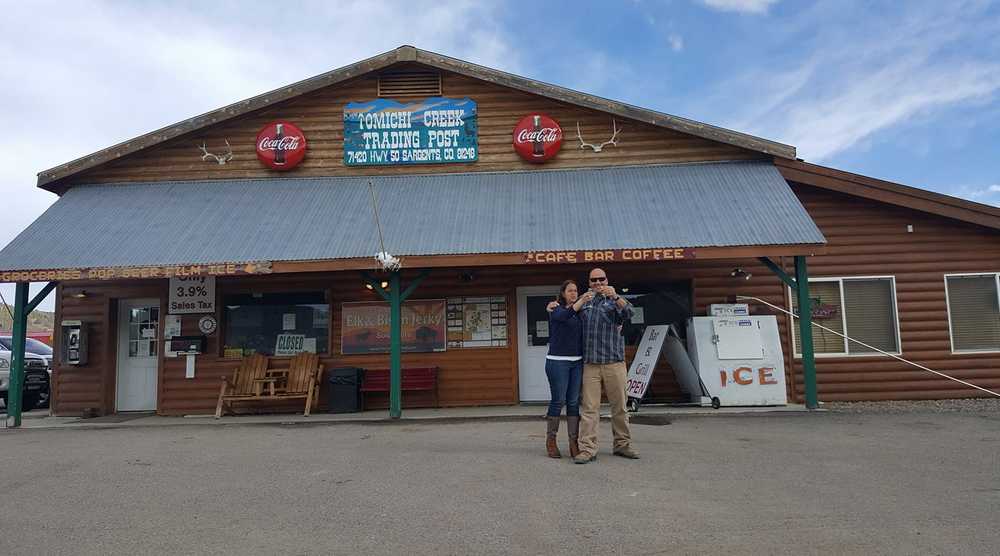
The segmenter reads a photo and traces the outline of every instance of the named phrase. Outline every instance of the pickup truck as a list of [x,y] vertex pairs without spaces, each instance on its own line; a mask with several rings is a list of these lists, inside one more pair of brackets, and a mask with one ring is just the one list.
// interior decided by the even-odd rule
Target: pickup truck
[[[39,402],[43,398],[47,399],[49,394],[49,366],[45,358],[31,353],[25,353],[25,379],[22,391],[22,407],[25,412],[37,407]],[[6,409],[9,386],[11,355],[9,350],[0,348],[0,397],[3,401]]]

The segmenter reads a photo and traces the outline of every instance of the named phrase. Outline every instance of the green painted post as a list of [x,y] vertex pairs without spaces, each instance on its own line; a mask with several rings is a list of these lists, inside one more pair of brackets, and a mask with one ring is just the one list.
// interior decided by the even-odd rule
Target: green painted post
[[28,283],[17,282],[15,292],[15,308],[12,326],[12,349],[7,404],[8,417],[12,420],[11,427],[20,427],[22,419],[22,393],[24,381],[24,368],[26,335],[27,329]]
[[401,317],[401,284],[399,271],[392,271],[390,277],[390,299],[391,357],[390,380],[390,418],[397,419],[401,417],[401,331],[402,326]]
[[814,347],[812,334],[811,303],[809,295],[808,274],[805,256],[795,256],[795,262],[796,282],[797,286],[796,290],[799,312],[799,331],[802,348],[802,359],[805,387],[806,407],[812,410],[818,408],[818,397]]

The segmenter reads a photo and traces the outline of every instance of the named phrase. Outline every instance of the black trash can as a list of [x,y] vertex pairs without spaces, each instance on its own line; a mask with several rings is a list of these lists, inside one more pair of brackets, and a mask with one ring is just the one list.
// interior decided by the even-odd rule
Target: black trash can
[[362,407],[361,390],[360,392],[363,376],[363,369],[354,367],[334,368],[328,373],[328,413],[344,413],[361,411]]

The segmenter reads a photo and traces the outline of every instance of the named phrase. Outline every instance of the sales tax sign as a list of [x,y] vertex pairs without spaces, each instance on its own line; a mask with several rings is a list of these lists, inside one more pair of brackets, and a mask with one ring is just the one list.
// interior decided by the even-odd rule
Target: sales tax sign
[[[385,302],[361,302],[359,303],[343,303],[342,308],[342,354],[386,353],[390,352],[390,304]],[[427,352],[446,351],[446,303],[444,299],[404,301],[401,308],[402,327],[401,336],[403,352]]]
[[216,280],[214,276],[198,276],[196,277],[172,277],[169,281],[169,314],[215,313],[215,302]]
[[628,372],[626,384],[626,395],[632,398],[642,399],[647,390],[658,360],[669,325],[648,325],[645,330]]
[[344,163],[348,166],[370,166],[474,162],[478,157],[478,128],[476,103],[469,98],[457,99],[431,97],[423,100],[404,104],[388,99],[381,99],[347,104],[344,110]]

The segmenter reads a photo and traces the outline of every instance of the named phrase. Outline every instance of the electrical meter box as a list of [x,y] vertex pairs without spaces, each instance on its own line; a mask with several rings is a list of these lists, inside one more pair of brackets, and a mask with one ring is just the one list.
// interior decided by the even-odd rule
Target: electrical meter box
[[718,397],[723,406],[758,406],[783,405],[787,403],[783,355],[776,317],[772,315],[760,316],[720,317],[695,317],[688,320],[687,327],[688,353],[705,388],[711,396]]
[[181,355],[196,355],[204,353],[206,336],[174,336],[168,340],[168,351],[175,352]]
[[62,364],[69,365],[87,365],[87,360],[88,350],[87,327],[82,321],[76,320],[65,320],[61,322],[60,333],[60,360]]

